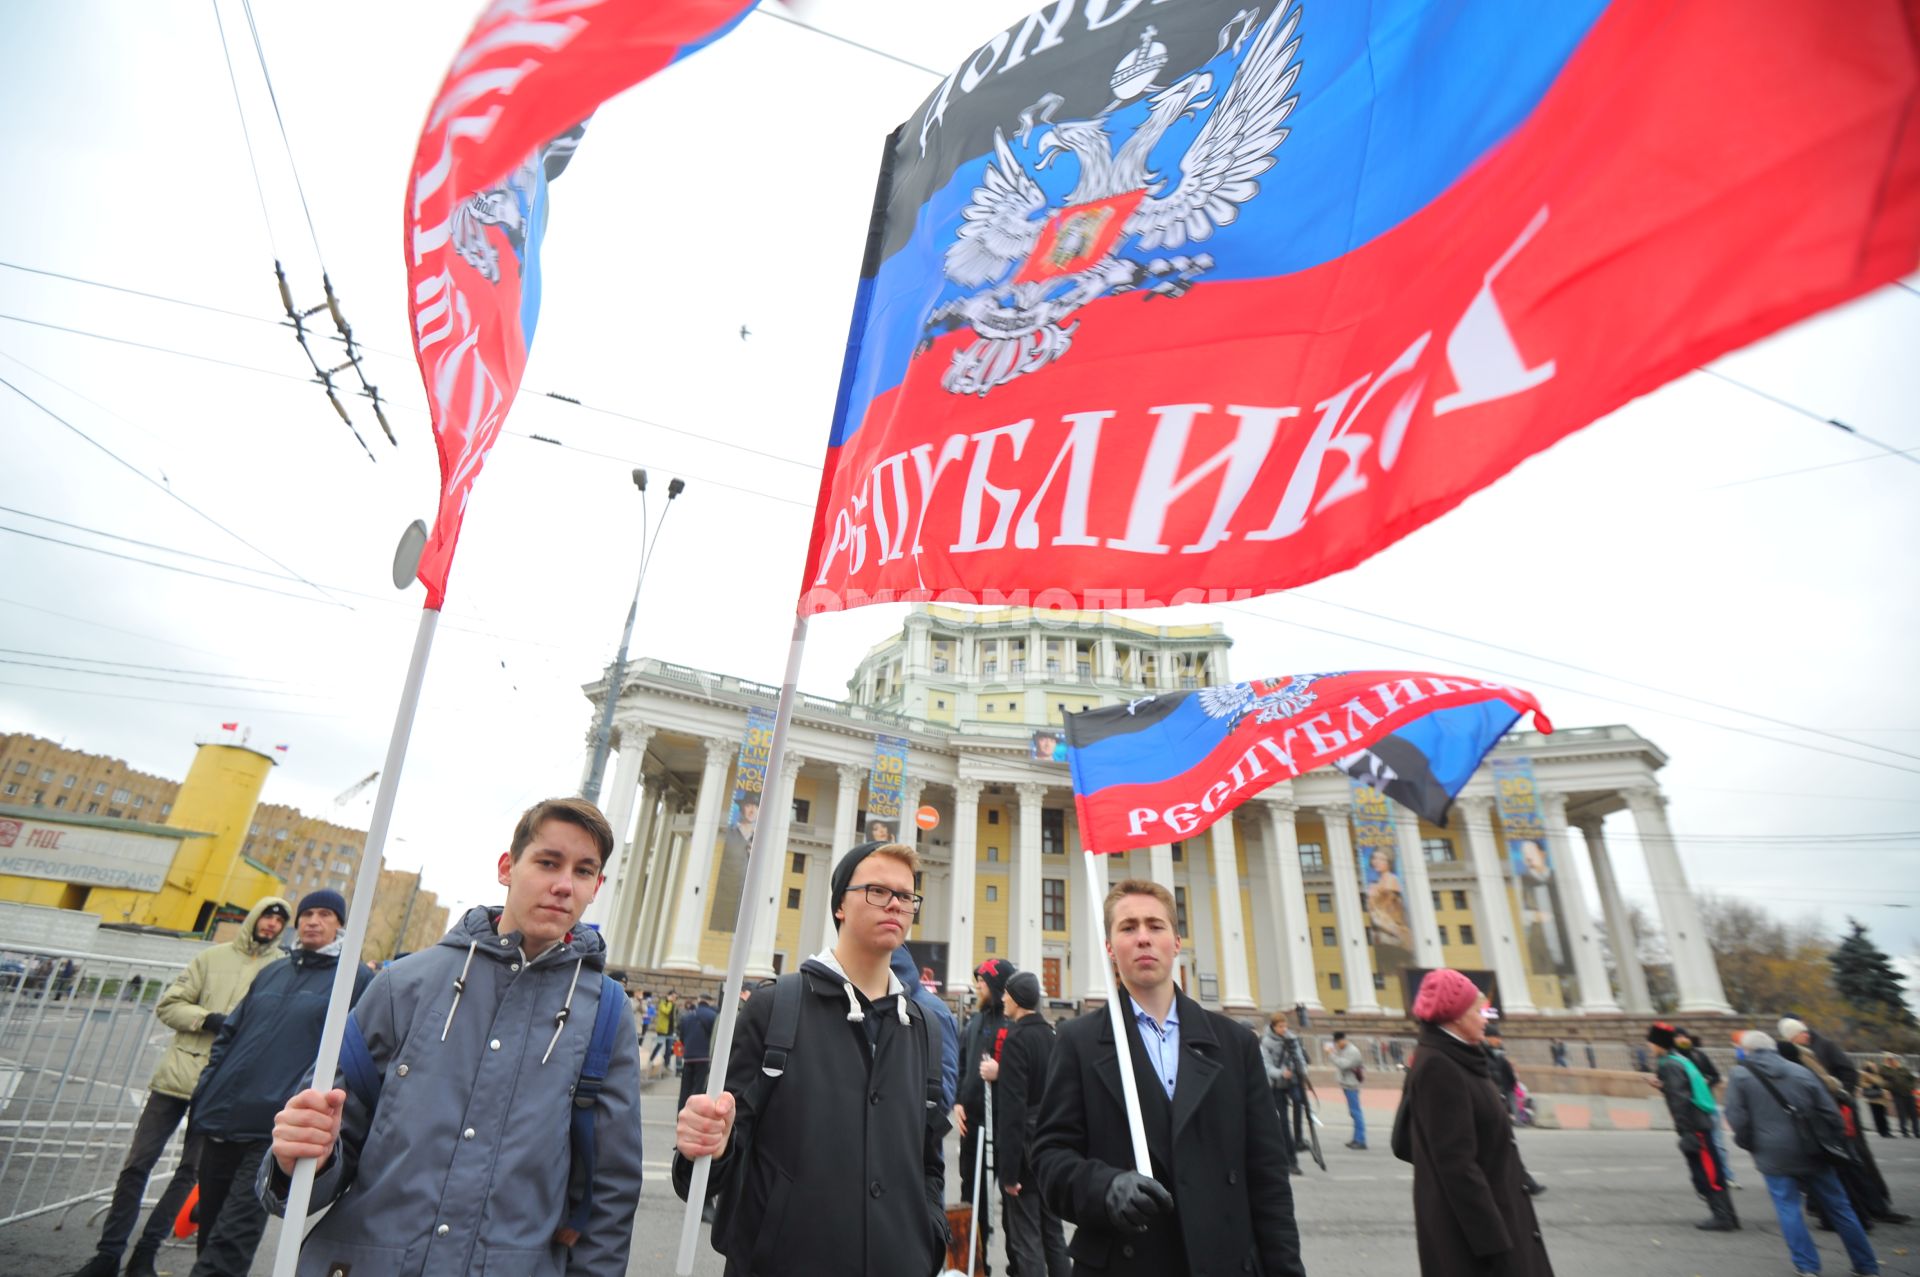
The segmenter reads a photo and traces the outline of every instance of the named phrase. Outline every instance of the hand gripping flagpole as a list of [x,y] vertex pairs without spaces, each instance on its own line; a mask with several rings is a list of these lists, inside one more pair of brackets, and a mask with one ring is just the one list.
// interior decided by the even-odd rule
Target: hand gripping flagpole
[[[1130,1001],[1118,979],[1111,960],[1105,967],[1107,1003],[1113,1034],[1125,1108],[1130,1132],[1136,1171],[1151,1178],[1152,1172],[1139,1095],[1139,1087],[1131,1052],[1131,1032],[1121,1008],[1122,1001]],[[1091,922],[1097,937],[1105,932],[1104,889],[1094,856],[1100,854],[1088,849],[1084,854]]]
[[[763,849],[771,840],[756,839],[748,860],[727,970],[720,998],[720,1010],[713,1037],[706,1098],[716,1100],[725,1087],[746,962],[751,949],[756,921],[761,911],[762,893],[768,890],[767,856]],[[780,776],[806,637],[808,619],[803,611],[796,616],[769,747],[767,775]],[[707,1197],[712,1158],[695,1158],[675,1270],[679,1277],[691,1277],[703,1205]]]
[[[381,775],[361,862],[354,884],[348,920],[333,980],[313,1075],[313,1086],[325,1092],[332,1090],[352,992],[379,879],[385,840],[440,611],[426,607],[422,612]],[[273,1277],[295,1277],[304,1236],[317,1164],[313,1159],[300,1159],[294,1167],[275,1254]]]

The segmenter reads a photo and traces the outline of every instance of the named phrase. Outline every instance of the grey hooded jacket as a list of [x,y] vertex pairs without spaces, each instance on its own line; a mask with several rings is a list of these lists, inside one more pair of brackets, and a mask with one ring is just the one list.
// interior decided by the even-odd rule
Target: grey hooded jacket
[[[642,1176],[637,1041],[630,1008],[623,1005],[615,1049],[596,1112],[597,1153],[592,1214],[583,1235],[570,1250],[553,1239],[567,1211],[570,1106],[601,996],[604,946],[596,932],[581,930],[528,963],[518,934],[495,931],[496,909],[475,908],[437,944],[394,963],[370,985],[354,1013],[384,1083],[371,1123],[366,1108],[349,1094],[337,1153],[316,1179],[312,1206],[334,1205],[305,1241],[298,1272],[307,1277],[349,1270],[357,1277],[624,1277]],[[289,1181],[270,1156],[262,1167],[261,1197],[273,1213],[282,1214]]]
[[1752,1154],[1756,1166],[1763,1174],[1799,1177],[1819,1173],[1825,1164],[1815,1151],[1804,1146],[1801,1135],[1779,1102],[1754,1075],[1764,1076],[1785,1100],[1812,1117],[1815,1127],[1824,1131],[1835,1144],[1845,1143],[1843,1121],[1830,1092],[1809,1070],[1771,1050],[1747,1051],[1745,1060],[1732,1069],[1726,1093],[1725,1114],[1736,1144]]

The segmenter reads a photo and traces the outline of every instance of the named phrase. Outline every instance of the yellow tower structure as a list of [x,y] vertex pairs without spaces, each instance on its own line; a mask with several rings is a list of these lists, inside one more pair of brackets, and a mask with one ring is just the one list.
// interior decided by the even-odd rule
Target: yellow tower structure
[[223,921],[238,921],[260,896],[284,894],[284,884],[269,867],[242,852],[266,778],[276,763],[272,756],[245,746],[206,742],[200,746],[165,823],[170,827],[196,832],[181,843],[159,892],[149,893],[108,890],[91,891],[85,907],[90,912],[179,931],[210,932]]

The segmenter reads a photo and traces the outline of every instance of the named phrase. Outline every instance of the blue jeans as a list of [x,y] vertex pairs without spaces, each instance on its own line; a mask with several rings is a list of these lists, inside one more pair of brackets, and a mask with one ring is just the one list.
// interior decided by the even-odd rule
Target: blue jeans
[[1719,1157],[1724,1182],[1731,1187],[1736,1183],[1732,1169],[1725,1135],[1725,1125],[1716,1113],[1710,1133],[1713,1146]]
[[1353,1142],[1364,1147],[1366,1143],[1366,1127],[1360,1100],[1360,1090],[1356,1088],[1343,1088],[1353,1125]]
[[1802,1177],[1768,1174],[1764,1175],[1791,1259],[1798,1270],[1811,1273],[1820,1272],[1820,1259],[1805,1219],[1802,1203],[1803,1192],[1818,1199],[1844,1245],[1855,1271],[1876,1275],[1880,1270],[1877,1257],[1833,1170],[1823,1169],[1815,1175]]

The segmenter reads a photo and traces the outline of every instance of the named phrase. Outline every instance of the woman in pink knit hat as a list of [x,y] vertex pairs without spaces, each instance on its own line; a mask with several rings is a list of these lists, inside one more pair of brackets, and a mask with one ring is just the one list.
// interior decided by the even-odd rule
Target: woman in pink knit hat
[[1421,1277],[1551,1277],[1552,1269],[1530,1198],[1507,1110],[1494,1087],[1484,1047],[1486,998],[1465,975],[1450,969],[1436,969],[1423,977],[1411,1013],[1421,1024],[1419,1046],[1408,1074],[1392,1137],[1393,1154],[1414,1166],[1414,1208]]

